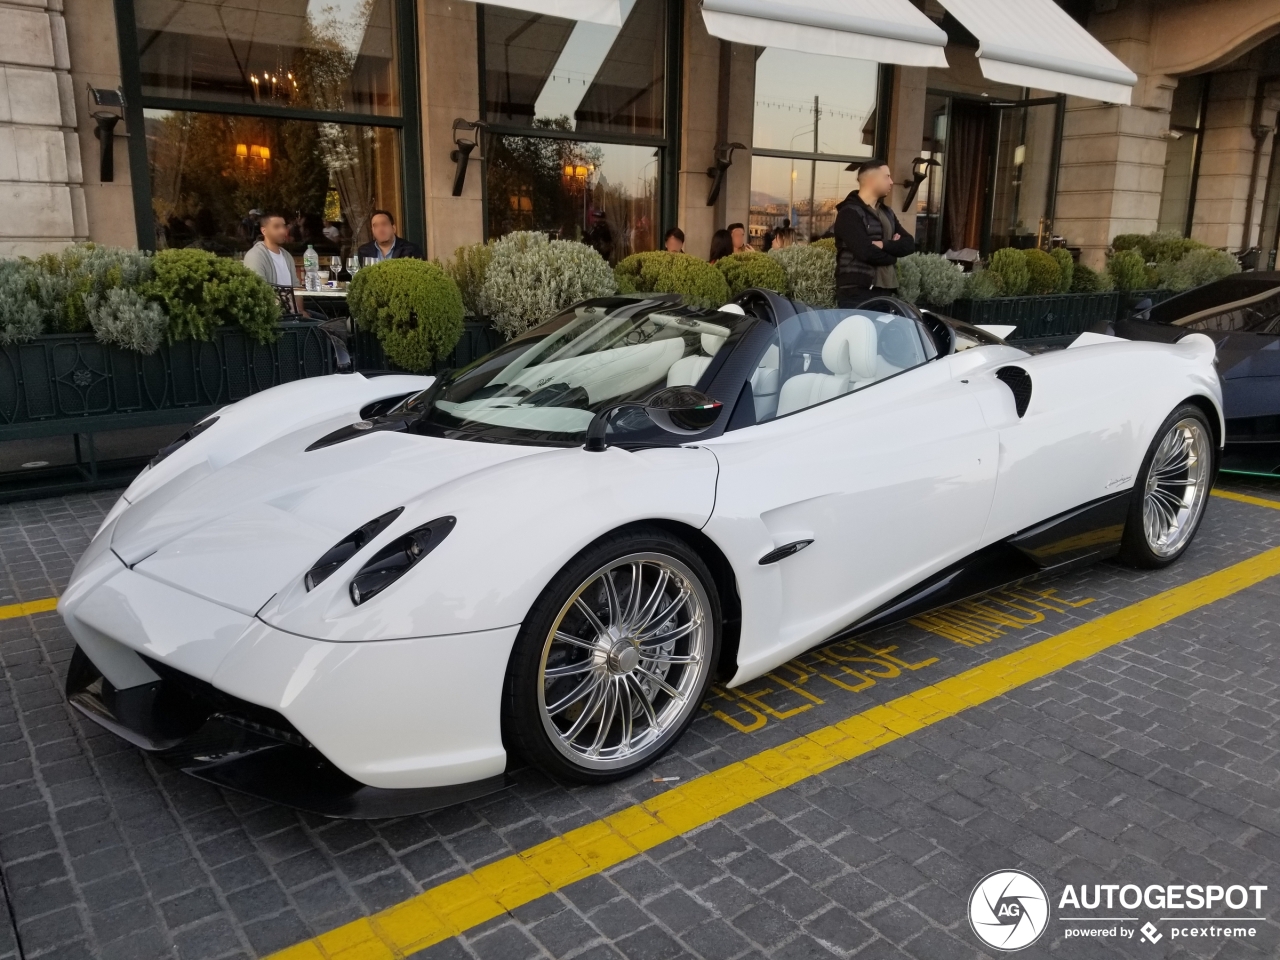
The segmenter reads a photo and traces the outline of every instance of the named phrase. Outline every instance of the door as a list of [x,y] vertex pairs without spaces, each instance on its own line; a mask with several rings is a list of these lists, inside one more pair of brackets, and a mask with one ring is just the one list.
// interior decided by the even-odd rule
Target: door
[[991,185],[988,208],[987,234],[982,247],[987,251],[1010,246],[1022,248],[1045,246],[1052,231],[1053,209],[1058,161],[1061,100],[1055,97],[994,104],[995,123],[992,128],[995,140],[990,171]]
[[[938,358],[913,319],[877,316],[875,357],[849,360],[831,345],[847,318],[841,311],[820,311],[785,320],[778,333],[780,389],[777,416],[708,442],[720,463],[716,507],[705,531],[739,561],[739,590],[743,606],[738,681],[765,671],[816,644],[943,567],[977,549],[991,504],[998,460],[997,440],[965,383],[953,378],[948,358]],[[811,544],[775,562],[760,563],[772,550],[811,540]],[[814,317],[823,317],[820,329],[813,329]]]

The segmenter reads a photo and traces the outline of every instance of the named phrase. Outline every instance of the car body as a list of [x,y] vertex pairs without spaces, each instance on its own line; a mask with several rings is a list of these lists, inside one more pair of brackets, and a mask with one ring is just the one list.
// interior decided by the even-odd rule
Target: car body
[[1127,339],[1174,343],[1190,332],[1202,333],[1214,341],[1217,349],[1217,367],[1222,380],[1227,439],[1222,468],[1230,471],[1280,475],[1280,271],[1238,273],[1175,296],[1114,324],[1114,334]]
[[[1195,422],[1197,473],[1182,475],[1186,520],[1158,563],[1177,558],[1198,524],[1223,425],[1210,341],[1192,336],[1173,346],[1087,335],[1067,350],[1031,356],[977,329],[890,301],[853,310],[815,310],[763,291],[750,291],[718,311],[684,306],[674,297],[608,298],[581,304],[461,370],[440,377],[333,375],[274,388],[225,408],[168,449],[119,499],[78,564],[58,607],[78,645],[66,688],[83,714],[197,777],[331,816],[381,817],[448,804],[501,787],[512,737],[535,736],[570,774],[610,776],[648,762],[680,734],[716,669],[728,685],[740,684],[827,640],[1001,585],[1116,554],[1164,423],[1179,408]],[[716,402],[707,427],[661,427],[653,398],[683,394]],[[549,704],[554,675],[590,670],[605,678],[565,720]],[[542,708],[518,723],[527,669]],[[592,710],[597,742],[584,746],[569,735]],[[608,444],[583,446],[592,424],[608,424]],[[621,638],[613,616],[650,624]],[[595,571],[601,549],[619,565]],[[566,616],[590,622],[575,638]]]

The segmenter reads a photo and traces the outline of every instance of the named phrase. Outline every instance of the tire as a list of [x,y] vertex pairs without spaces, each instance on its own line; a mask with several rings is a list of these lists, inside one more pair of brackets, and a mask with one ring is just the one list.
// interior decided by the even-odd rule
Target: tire
[[678,740],[695,716],[714,675],[722,630],[720,602],[714,581],[703,559],[684,541],[658,527],[642,527],[611,534],[586,548],[557,574],[535,602],[519,631],[508,668],[503,701],[503,721],[506,744],[552,776],[581,783],[600,783],[623,778],[653,762]]
[[1195,404],[1184,404],[1173,411],[1158,429],[1137,476],[1123,536],[1120,558],[1131,565],[1148,569],[1165,567],[1177,560],[1189,546],[1203,518],[1204,510],[1214,478],[1216,450],[1211,426],[1204,412]]

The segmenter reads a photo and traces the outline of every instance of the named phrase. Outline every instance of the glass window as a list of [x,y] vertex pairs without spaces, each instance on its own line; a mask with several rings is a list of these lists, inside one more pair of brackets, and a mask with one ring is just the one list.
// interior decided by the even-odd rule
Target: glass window
[[995,249],[1008,246],[1028,247],[1038,245],[1051,226],[1048,220],[1059,104],[1053,103],[1019,104],[997,109],[998,143],[995,159],[995,188],[991,203],[990,248]]
[[824,153],[869,159],[874,150],[879,65],[875,63],[772,48],[766,48],[756,61],[753,147],[791,152]]
[[939,356],[932,335],[914,318],[869,311],[835,310],[815,310],[790,317],[779,324],[775,341],[765,350],[751,379],[757,423],[785,416],[861,389],[925,363]]
[[856,174],[845,161],[833,162],[762,156],[752,156],[751,179],[750,231],[755,247],[760,250],[759,240],[766,231],[788,226],[800,242],[821,237],[834,223],[837,204],[856,188]]
[[396,43],[393,0],[173,0],[136,0],[135,9],[143,96],[237,103],[250,103],[385,116],[400,115],[401,107],[397,80]]
[[658,191],[659,149],[654,147],[596,143],[521,136],[494,136],[490,140],[487,162],[488,232],[494,238],[516,230],[537,230],[559,239],[579,240],[593,247],[612,265],[631,253],[655,249],[659,222]]
[[558,18],[487,5],[483,12],[486,115],[488,122],[503,126],[548,127],[582,133],[604,132],[660,137],[664,135],[665,5],[662,0],[622,0],[624,20],[622,28]]
[[388,209],[402,222],[399,132],[396,128],[193,112],[145,110],[146,133],[157,247],[195,247],[225,254],[246,250],[258,239],[257,216],[268,209],[283,213],[290,220],[291,248],[300,253],[310,243],[322,254],[353,255],[353,246],[369,240],[368,220],[373,209]]

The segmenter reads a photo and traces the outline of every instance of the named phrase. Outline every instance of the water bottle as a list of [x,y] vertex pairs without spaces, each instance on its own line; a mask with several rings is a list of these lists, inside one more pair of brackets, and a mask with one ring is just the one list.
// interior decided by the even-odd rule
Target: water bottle
[[312,245],[309,243],[303,255],[303,261],[305,280],[305,289],[309,291],[319,291],[319,279],[318,275],[319,265],[319,256]]

